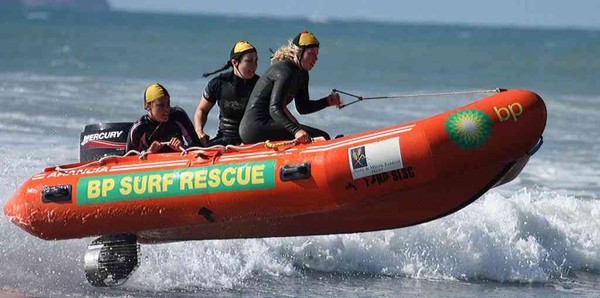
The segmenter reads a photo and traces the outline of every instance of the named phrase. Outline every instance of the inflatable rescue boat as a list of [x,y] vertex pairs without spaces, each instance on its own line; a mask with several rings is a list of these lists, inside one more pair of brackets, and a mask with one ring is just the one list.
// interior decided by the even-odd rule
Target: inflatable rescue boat
[[[468,205],[491,188],[512,180],[522,169],[541,144],[546,121],[546,110],[543,100],[533,92],[522,90],[510,90],[499,92],[462,107],[414,122],[378,129],[327,141],[317,140],[309,144],[282,143],[275,146],[260,144],[192,150],[182,153],[151,154],[143,156],[107,156],[98,160],[47,168],[24,183],[4,207],[4,213],[17,225],[34,236],[52,240],[101,236],[89,246],[90,262],[86,254],[86,272],[93,285],[105,285],[125,279],[137,264],[137,243],[157,243],[170,241],[294,236],[363,232],[405,227],[433,220],[452,213]],[[129,257],[131,270],[124,273],[106,267],[110,260],[119,258],[115,250],[102,250],[110,246],[126,248],[120,253]],[[102,135],[88,136],[86,143],[99,141],[102,136],[110,136],[110,131]],[[104,146],[120,146],[104,141]]]

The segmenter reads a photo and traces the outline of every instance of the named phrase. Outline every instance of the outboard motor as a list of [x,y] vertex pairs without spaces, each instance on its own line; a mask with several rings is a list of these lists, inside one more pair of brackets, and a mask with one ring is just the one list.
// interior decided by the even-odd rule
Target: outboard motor
[[80,162],[96,160],[105,156],[112,155],[124,155],[128,133],[133,123],[129,122],[121,122],[119,123],[103,123],[87,125],[84,129],[80,136]]

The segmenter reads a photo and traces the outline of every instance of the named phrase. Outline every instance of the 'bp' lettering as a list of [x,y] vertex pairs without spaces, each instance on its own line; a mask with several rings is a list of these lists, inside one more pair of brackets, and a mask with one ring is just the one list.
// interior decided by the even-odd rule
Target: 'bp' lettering
[[88,189],[87,193],[89,198],[91,199],[95,199],[97,198],[107,196],[108,192],[114,189],[115,183],[114,179],[104,179],[100,181],[98,180],[89,181],[88,184]]
[[523,112],[523,107],[520,103],[516,102],[505,107],[497,108],[495,105],[493,108],[497,116],[501,122],[512,118],[516,122]]

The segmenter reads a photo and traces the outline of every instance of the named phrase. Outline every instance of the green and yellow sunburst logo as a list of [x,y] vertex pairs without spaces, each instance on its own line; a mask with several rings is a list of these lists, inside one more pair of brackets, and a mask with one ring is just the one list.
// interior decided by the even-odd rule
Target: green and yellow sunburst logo
[[486,143],[490,139],[492,128],[492,122],[490,117],[482,111],[472,109],[474,110],[468,110],[460,111],[451,115],[446,121],[446,130],[454,143],[465,149],[475,149]]

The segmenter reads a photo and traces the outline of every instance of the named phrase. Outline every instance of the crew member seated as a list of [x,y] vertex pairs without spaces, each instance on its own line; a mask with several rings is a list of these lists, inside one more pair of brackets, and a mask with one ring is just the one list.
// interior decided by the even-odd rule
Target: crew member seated
[[[213,72],[204,74],[204,78],[232,67],[232,71],[220,75],[210,80],[205,89],[194,116],[194,120],[196,131],[202,144],[208,147],[219,145],[225,146],[230,145],[239,145],[242,143],[239,133],[239,125],[245,110],[248,99],[259,77],[255,74],[258,62],[258,57],[256,48],[246,41],[240,41],[235,44],[230,53],[230,58],[222,68]],[[209,140],[209,136],[204,131],[207,118],[210,111],[216,103],[220,109],[218,132],[214,138]]]
[[145,151],[148,153],[160,153],[181,151],[181,149],[200,145],[200,141],[195,131],[192,123],[186,112],[182,108],[170,106],[170,96],[166,88],[156,82],[148,86],[144,92],[143,101],[147,114],[141,117],[138,121],[134,123],[129,132],[126,147],[126,151],[135,150],[140,152]]
[[321,137],[330,139],[329,135],[325,132],[316,128],[301,124],[286,107],[291,101],[295,101],[296,110],[301,114],[307,114],[316,112],[330,106],[341,107],[342,101],[338,93],[331,94],[318,100],[309,100],[309,72],[317,63],[320,44],[315,35],[307,31],[302,31],[286,45],[279,48],[271,58],[272,64],[263,76],[259,78],[248,100],[245,112],[241,120],[239,131],[241,139],[244,143],[256,143],[271,140],[294,140],[299,143],[310,143],[312,138]]

